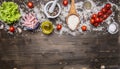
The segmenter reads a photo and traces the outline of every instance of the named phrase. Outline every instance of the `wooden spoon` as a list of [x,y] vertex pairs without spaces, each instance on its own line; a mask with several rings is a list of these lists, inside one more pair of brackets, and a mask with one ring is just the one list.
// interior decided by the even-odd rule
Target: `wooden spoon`
[[[69,13],[67,17],[66,18],[66,23],[67,23],[69,28],[72,30],[76,30],[80,22],[79,15],[76,10],[75,7],[75,0],[71,0],[71,5]],[[74,25],[75,24],[76,27],[75,28],[71,28],[69,25],[69,21],[68,21],[70,16],[76,16],[74,17],[78,19],[78,21],[79,22],[75,23],[73,23],[73,27]],[[74,20],[74,19],[73,18],[73,20]]]

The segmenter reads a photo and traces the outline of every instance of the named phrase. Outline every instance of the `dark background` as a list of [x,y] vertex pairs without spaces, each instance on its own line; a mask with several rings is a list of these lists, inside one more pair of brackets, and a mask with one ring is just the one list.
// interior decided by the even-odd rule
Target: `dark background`
[[[40,32],[35,32],[37,33],[25,31],[24,30],[22,34],[10,35],[6,32],[4,30],[0,30],[0,69],[42,69],[84,69],[84,67],[87,69],[100,69],[101,64],[106,66],[106,69],[120,69],[120,60],[119,62],[120,56],[120,50],[119,52],[120,44],[120,34],[118,33],[114,35],[110,35],[109,33],[101,32],[93,32],[85,34],[83,34],[75,36],[67,35],[67,34],[60,36],[54,33],[53,34],[48,36],[46,35],[44,35]],[[24,2],[27,2],[27,0],[13,0],[20,5]],[[120,4],[120,1],[118,0],[109,0],[118,5]],[[118,15],[118,11],[116,11],[115,15],[116,13],[115,19],[118,23],[119,24],[117,16]],[[35,2],[37,6],[38,1],[33,0],[34,4]],[[39,0],[43,2],[46,0]],[[81,0],[75,0],[78,1],[83,1]],[[99,0],[93,0],[96,1],[101,1]],[[2,4],[2,2],[4,1],[0,0]]]

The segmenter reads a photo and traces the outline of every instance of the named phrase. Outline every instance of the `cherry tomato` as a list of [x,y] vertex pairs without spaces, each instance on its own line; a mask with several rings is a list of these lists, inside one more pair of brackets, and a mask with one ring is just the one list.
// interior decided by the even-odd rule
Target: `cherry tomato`
[[95,22],[95,19],[91,19],[90,22],[92,24],[96,23]]
[[95,18],[95,22],[98,23],[100,23],[100,18],[96,17],[98,18]]
[[109,3],[108,2],[105,6],[105,7],[108,11],[111,7],[111,4]]
[[16,29],[12,26],[10,26],[9,30],[10,32],[14,32],[15,30]]
[[66,6],[68,5],[68,0],[63,0],[63,5]]
[[86,31],[87,30],[87,26],[83,26],[81,27],[82,31]]
[[107,13],[107,9],[106,8],[102,8],[101,11],[102,12],[105,14]]
[[108,15],[104,14],[106,15],[103,15],[103,20],[107,19]]
[[100,23],[94,23],[94,25],[96,28],[99,24]]
[[100,23],[104,22],[103,21],[102,17],[101,19],[100,17]]
[[97,18],[97,14],[93,14],[92,17],[93,19]]
[[29,8],[33,8],[34,6],[33,7],[33,2],[28,2],[27,5]]
[[112,10],[108,10],[108,13],[107,11],[108,16],[112,14]]
[[103,15],[103,13],[102,12],[98,12],[98,17],[102,17]]
[[62,29],[62,25],[61,24],[57,24],[57,30],[61,30]]

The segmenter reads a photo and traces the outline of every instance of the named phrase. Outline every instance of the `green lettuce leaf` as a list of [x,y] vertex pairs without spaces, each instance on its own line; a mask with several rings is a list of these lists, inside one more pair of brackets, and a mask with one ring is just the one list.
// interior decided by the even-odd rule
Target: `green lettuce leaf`
[[18,19],[22,16],[21,15],[18,9],[18,5],[16,3],[12,2],[3,2],[1,6],[0,7],[0,20],[6,22],[8,24],[13,24],[15,21],[20,20]]

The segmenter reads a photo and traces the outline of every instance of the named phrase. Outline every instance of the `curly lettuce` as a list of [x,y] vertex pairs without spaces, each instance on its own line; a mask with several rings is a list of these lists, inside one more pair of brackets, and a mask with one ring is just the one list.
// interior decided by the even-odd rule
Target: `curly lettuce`
[[18,9],[18,5],[16,3],[12,2],[3,2],[1,6],[0,7],[0,20],[1,20],[7,23],[8,24],[12,24],[16,21],[19,20],[20,16],[21,17],[20,13]]

